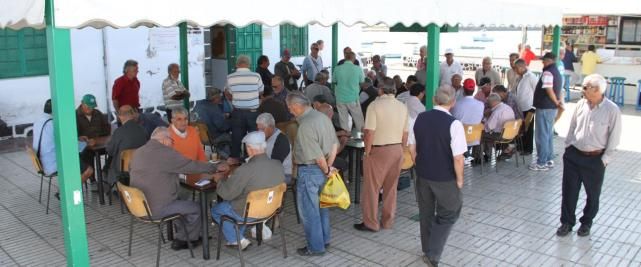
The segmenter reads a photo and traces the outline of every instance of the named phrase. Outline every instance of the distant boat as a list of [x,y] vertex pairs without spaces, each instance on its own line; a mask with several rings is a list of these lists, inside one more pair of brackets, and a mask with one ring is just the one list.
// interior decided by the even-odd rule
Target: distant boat
[[488,36],[484,30],[482,31],[480,36],[474,36],[473,39],[474,42],[493,42],[494,40],[494,38],[490,36]]
[[462,44],[461,49],[468,50],[485,50],[485,47],[481,46],[471,46],[463,45]]

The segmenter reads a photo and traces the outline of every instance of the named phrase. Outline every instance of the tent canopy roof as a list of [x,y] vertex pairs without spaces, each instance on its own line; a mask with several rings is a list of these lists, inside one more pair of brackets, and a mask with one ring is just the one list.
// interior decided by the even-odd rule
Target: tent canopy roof
[[[407,26],[417,23],[426,27],[429,23],[469,26],[535,26],[560,24],[562,16],[561,9],[557,7],[546,7],[516,3],[506,3],[490,1],[464,0],[426,0],[422,1],[410,0],[329,0],[303,1],[277,0],[266,1],[246,0],[219,1],[203,0],[184,0],[180,1],[162,0],[153,1],[131,0],[55,0],[55,23],[58,28],[76,28],[89,27],[100,28],[108,26],[119,28],[143,26],[175,26],[182,22],[187,22],[193,26],[209,26],[217,24],[232,24],[238,26],[243,26],[254,23],[272,26],[287,23],[299,26],[316,23],[326,26],[339,22],[349,26],[360,23],[367,25],[385,24],[391,26],[400,23]],[[17,29],[24,27],[33,27],[40,28],[44,26],[44,0],[0,0],[0,28],[7,27]]]

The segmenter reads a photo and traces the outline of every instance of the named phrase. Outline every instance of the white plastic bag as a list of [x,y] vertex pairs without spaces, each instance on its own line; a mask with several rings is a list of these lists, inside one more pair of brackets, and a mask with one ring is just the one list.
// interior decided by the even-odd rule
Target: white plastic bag
[[[270,228],[264,223],[263,224],[262,235],[262,239],[265,240],[269,240],[272,236],[272,232]],[[256,239],[256,228],[255,226],[250,228],[252,229],[250,230],[252,239],[253,238]]]

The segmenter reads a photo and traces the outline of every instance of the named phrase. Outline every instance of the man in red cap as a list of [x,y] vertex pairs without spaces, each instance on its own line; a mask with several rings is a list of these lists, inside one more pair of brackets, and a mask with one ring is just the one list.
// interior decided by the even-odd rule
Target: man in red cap
[[479,124],[483,117],[484,107],[484,103],[478,100],[473,97],[476,85],[473,79],[467,78],[463,83],[463,98],[457,101],[455,105],[451,110],[452,115],[461,122],[465,125],[472,125]]
[[282,52],[281,58],[281,62],[280,60],[274,67],[274,75],[281,77],[285,85],[288,90],[297,90],[298,86],[297,80],[300,78],[301,74],[296,68],[294,64],[291,61],[290,63],[291,55],[290,50],[286,49]]

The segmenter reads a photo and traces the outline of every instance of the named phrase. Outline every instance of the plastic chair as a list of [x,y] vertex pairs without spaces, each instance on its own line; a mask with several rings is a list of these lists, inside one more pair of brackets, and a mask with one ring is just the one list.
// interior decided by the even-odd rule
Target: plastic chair
[[[493,140],[493,148],[500,144],[508,144],[516,142],[523,121],[521,118],[516,120],[511,120],[504,123],[503,130],[500,139]],[[518,149],[515,149],[516,157],[516,165],[518,169],[518,160],[519,154]],[[496,159],[501,151],[500,149],[495,149],[494,157]],[[495,167],[495,169],[498,174],[498,161]]]
[[45,178],[48,178],[48,190],[47,195],[46,214],[48,214],[49,208],[50,198],[51,180],[55,177],[57,177],[57,172],[48,175],[44,173],[40,160],[37,156],[35,152],[31,147],[27,146],[26,145],[26,150],[30,157],[35,169],[40,176],[41,178],[39,197],[39,203],[42,203],[42,198],[43,182]]
[[618,105],[623,107],[624,101],[625,82],[626,78],[622,77],[611,77],[610,80],[610,86],[607,91],[606,96]]
[[[130,162],[136,149],[128,149],[120,152],[120,161],[121,159],[120,168],[120,174],[119,178],[117,182],[121,182],[125,185],[129,185],[129,172]],[[124,214],[124,205],[122,199],[120,202],[121,214]],[[112,195],[113,194],[109,193],[109,205],[112,205]],[[116,182],[110,186],[110,190],[116,186]],[[123,180],[128,179],[125,181]]]
[[[131,215],[128,248],[128,256],[131,256],[131,252],[134,221],[136,219],[142,223],[157,224],[159,233],[157,247],[156,266],[159,266],[161,243],[165,243],[162,226],[166,223],[171,223],[176,220],[183,224],[184,235],[188,237],[185,218],[180,214],[174,214],[160,218],[154,218],[151,212],[144,194],[141,190],[133,187],[127,186],[119,182],[117,182],[118,191],[122,200],[126,203],[127,209]],[[192,259],[194,256],[191,242],[187,241]]]
[[570,100],[570,85],[571,79],[570,75],[565,74],[564,76],[563,74],[564,80],[563,88],[565,91],[565,102],[569,102]]
[[475,125],[464,125],[465,135],[466,141],[468,147],[472,147],[473,151],[473,157],[480,160],[481,164],[481,175],[483,168],[483,156],[482,158],[483,150],[483,145],[481,141],[482,134],[484,127],[484,123],[480,123]]
[[[253,191],[248,194],[242,222],[225,215],[221,215],[218,234],[218,242],[216,259],[219,260],[223,236],[222,229],[224,223],[233,223],[235,228],[237,240],[237,245],[241,266],[245,266],[242,254],[240,226],[258,226],[273,218],[271,227],[274,229],[275,221],[278,220],[279,230],[282,224],[280,217],[286,184],[282,183],[270,188]],[[283,244],[283,253],[285,259],[287,257],[285,234],[280,232],[281,239]],[[262,231],[257,227],[257,231],[256,235],[258,240],[258,246],[262,241]],[[248,218],[254,218],[250,223]],[[211,220],[216,224],[215,220]]]

